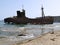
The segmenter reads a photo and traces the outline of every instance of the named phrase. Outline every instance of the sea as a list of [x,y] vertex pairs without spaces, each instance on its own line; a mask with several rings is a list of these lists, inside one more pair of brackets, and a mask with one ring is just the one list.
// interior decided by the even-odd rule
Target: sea
[[[27,24],[26,25],[22,24],[5,24],[3,20],[1,20],[0,23],[0,45],[10,45],[21,42],[25,40],[28,40],[36,38],[42,35],[43,34],[54,31],[60,30],[60,23],[47,24],[43,25],[39,25]],[[22,34],[23,34],[23,35],[22,36]]]

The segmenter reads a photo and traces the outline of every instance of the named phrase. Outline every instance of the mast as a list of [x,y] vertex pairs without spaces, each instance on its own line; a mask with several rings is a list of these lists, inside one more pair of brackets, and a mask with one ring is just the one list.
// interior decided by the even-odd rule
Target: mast
[[42,17],[46,16],[44,14],[44,10],[43,5],[41,9],[42,11]]

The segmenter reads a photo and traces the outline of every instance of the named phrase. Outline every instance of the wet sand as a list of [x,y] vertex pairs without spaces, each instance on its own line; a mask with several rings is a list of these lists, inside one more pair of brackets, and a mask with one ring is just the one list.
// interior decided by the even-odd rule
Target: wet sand
[[27,40],[24,42],[22,42],[14,44],[12,45],[60,45],[60,31],[55,31],[54,34],[51,34],[51,32],[44,34],[43,35],[32,40]]

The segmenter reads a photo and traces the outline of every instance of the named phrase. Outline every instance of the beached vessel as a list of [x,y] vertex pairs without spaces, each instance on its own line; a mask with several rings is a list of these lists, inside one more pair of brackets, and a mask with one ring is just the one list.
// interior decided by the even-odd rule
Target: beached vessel
[[23,12],[17,11],[17,16],[5,18],[4,21],[5,23],[12,24],[29,24],[27,23],[34,24],[53,24],[54,18],[51,16],[45,16],[44,13],[43,9],[45,9],[43,7],[41,8],[42,12],[42,17],[34,18],[34,19],[26,17],[25,14],[25,10],[23,8],[22,11]]

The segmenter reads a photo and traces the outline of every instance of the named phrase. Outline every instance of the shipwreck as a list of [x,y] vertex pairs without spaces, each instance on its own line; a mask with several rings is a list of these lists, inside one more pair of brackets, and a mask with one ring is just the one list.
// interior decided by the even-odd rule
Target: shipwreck
[[45,17],[44,12],[43,8],[44,9],[43,7],[41,8],[42,12],[42,17],[34,18],[34,19],[26,17],[25,14],[25,10],[23,8],[21,13],[21,11],[17,11],[17,16],[5,18],[4,21],[5,23],[10,24],[29,24],[27,23],[34,24],[53,24],[54,18],[51,16],[46,16]]

